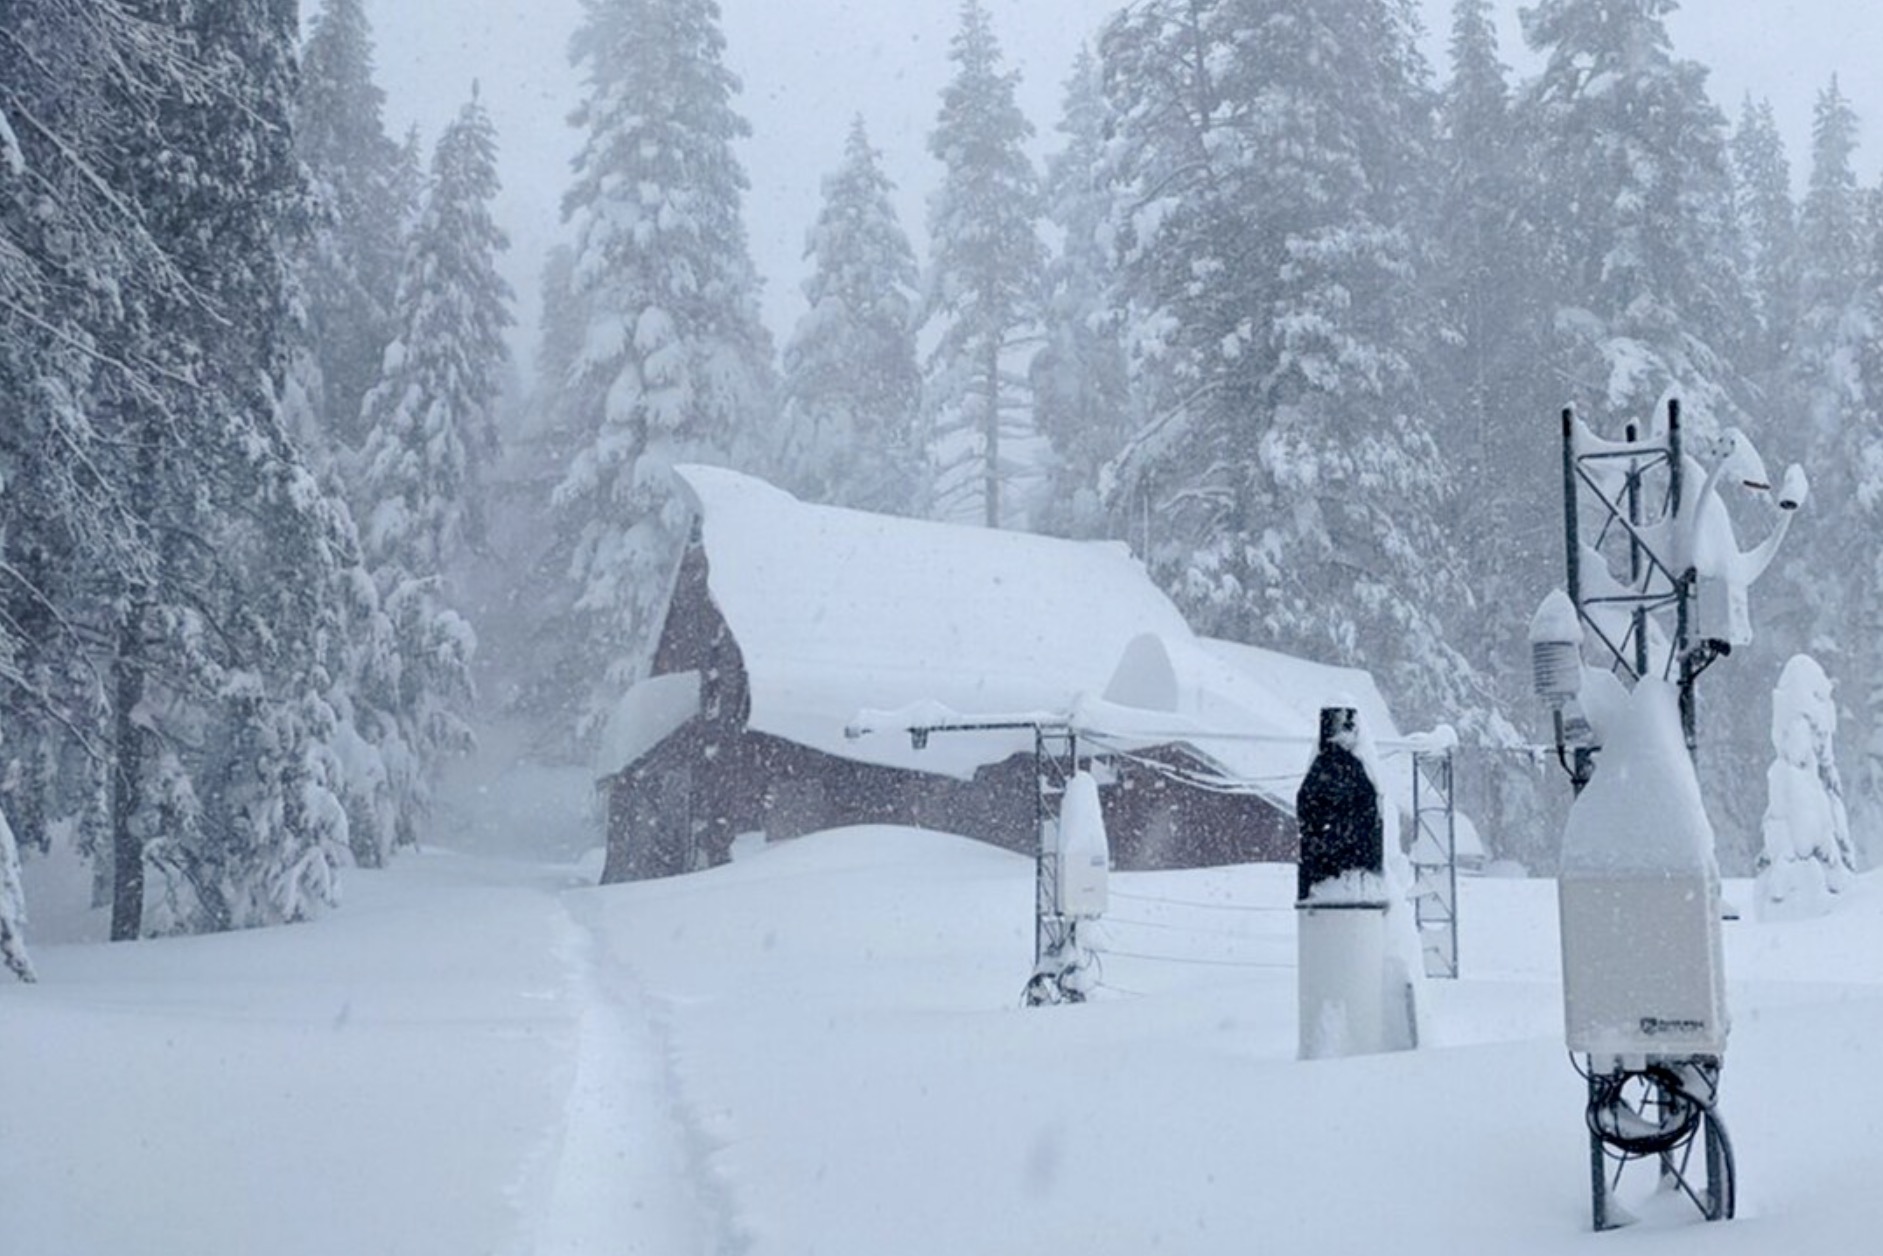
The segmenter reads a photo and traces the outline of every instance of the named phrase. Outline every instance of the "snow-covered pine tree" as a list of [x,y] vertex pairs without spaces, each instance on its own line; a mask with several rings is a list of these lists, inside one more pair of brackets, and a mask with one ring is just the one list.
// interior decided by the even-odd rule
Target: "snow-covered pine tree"
[[[1535,485],[1530,473],[1558,458],[1547,436],[1551,396],[1535,385],[1536,276],[1530,266],[1533,226],[1520,215],[1519,159],[1505,68],[1499,58],[1490,0],[1455,0],[1450,44],[1451,74],[1440,95],[1437,151],[1439,178],[1432,287],[1446,327],[1441,388],[1454,441],[1454,461],[1474,486],[1466,505],[1471,537],[1512,561],[1510,529],[1520,521],[1512,502],[1533,500]],[[1526,544],[1520,561],[1534,561],[1533,545]]]
[[0,429],[0,627],[0,718],[8,732],[0,757],[0,796],[27,848],[45,849],[57,822],[83,816],[93,837],[102,759],[95,744],[105,695],[88,652],[100,591],[150,558],[145,538],[129,525],[127,500],[107,484],[101,468],[112,446],[107,417],[131,397],[149,392],[160,371],[141,340],[140,313],[150,291],[174,284],[175,275],[110,176],[138,118],[191,71],[175,37],[121,7],[73,0],[21,0],[0,10],[0,252],[0,391],[7,416]]
[[125,186],[138,188],[145,227],[186,282],[153,308],[156,343],[180,384],[125,415],[124,467],[115,474],[154,545],[156,566],[127,580],[110,602],[119,609],[108,671],[113,683],[115,937],[135,936],[144,925],[142,866],[160,869],[174,913],[158,912],[153,925],[186,929],[239,927],[302,918],[332,900],[336,867],[345,856],[345,818],[339,804],[331,689],[343,625],[333,595],[345,578],[349,524],[344,506],[323,492],[287,435],[279,402],[290,341],[288,255],[307,214],[289,127],[296,66],[295,6],[285,0],[201,0],[193,5],[152,4],[151,13],[185,40],[200,74],[194,89],[165,96],[151,135],[123,151]]
[[481,541],[484,507],[480,475],[497,447],[496,404],[501,385],[512,294],[497,269],[497,257],[509,244],[491,217],[490,204],[498,189],[495,133],[474,88],[472,97],[437,142],[424,208],[407,250],[396,306],[395,337],[384,358],[379,379],[364,401],[362,426],[366,433],[359,476],[367,558],[376,570],[391,563],[419,576],[445,572]]
[[[1439,430],[1460,486],[1448,527],[1479,595],[1482,614],[1452,625],[1454,645],[1482,665],[1497,709],[1515,715],[1532,710],[1525,625],[1560,567],[1561,519],[1537,507],[1538,491],[1557,482],[1561,456],[1549,420],[1561,402],[1558,383],[1538,371],[1541,277],[1534,266],[1535,226],[1521,214],[1520,158],[1506,68],[1501,62],[1490,0],[1454,0],[1449,45],[1450,72],[1439,95],[1435,202],[1426,282],[1441,325],[1425,372],[1441,416]],[[1495,843],[1493,854],[1537,869],[1551,865],[1561,824],[1541,814],[1547,799],[1526,759],[1493,753],[1482,770],[1459,773],[1460,800]],[[1493,741],[1511,741],[1487,727]]]
[[[13,491],[0,498],[9,601],[26,609],[34,653],[6,686],[7,723],[57,730],[58,742],[29,742],[26,781],[70,780],[66,794],[32,793],[42,834],[54,817],[76,819],[105,878],[114,937],[134,937],[150,923],[189,928],[258,923],[307,911],[307,890],[329,887],[335,853],[324,696],[332,533],[346,519],[301,467],[275,408],[286,342],[285,246],[300,217],[301,191],[289,143],[295,33],[293,5],[252,0],[97,4],[28,0],[4,10],[5,112],[28,123],[12,136],[0,197],[8,303],[0,319],[0,368],[20,421],[0,427]],[[146,916],[145,868],[158,868],[179,914]]]
[[1798,215],[1792,192],[1791,169],[1770,101],[1746,98],[1731,143],[1737,202],[1737,216],[1745,244],[1745,289],[1752,301],[1752,331],[1742,367],[1776,413],[1793,413],[1788,402],[1792,392],[1782,375],[1790,361],[1798,314]]
[[395,309],[395,337],[387,350],[380,379],[364,400],[365,437],[358,462],[357,515],[363,521],[365,557],[396,652],[396,663],[374,667],[354,704],[382,741],[398,746],[400,770],[384,776],[385,798],[349,797],[354,855],[362,863],[381,864],[392,846],[416,841],[416,824],[429,805],[429,779],[440,755],[468,748],[473,637],[446,592],[468,549],[482,545],[484,527],[483,471],[497,449],[495,411],[512,296],[495,263],[508,242],[489,214],[498,187],[494,130],[474,88],[472,98],[438,140],[423,212],[412,234]]
[[374,44],[362,0],[326,0],[312,19],[304,48],[294,127],[296,151],[309,171],[320,212],[300,251],[297,267],[305,294],[309,342],[316,369],[318,425],[328,441],[355,448],[363,437],[360,402],[377,377],[381,355],[392,334],[392,317],[405,227],[415,180],[410,156],[385,134],[382,117],[384,94],[374,79]]
[[1847,799],[1857,841],[1873,865],[1883,857],[1883,549],[1875,539],[1883,533],[1883,293],[1883,188],[1859,189],[1851,169],[1859,121],[1834,82],[1820,97],[1814,134],[1812,170],[1801,218],[1801,285],[1804,310],[1794,361],[1794,381],[1805,397],[1813,510],[1820,513],[1809,533],[1807,556],[1789,572],[1819,635],[1803,645],[1826,660],[1841,683],[1841,717],[1852,762]]
[[1033,130],[1014,100],[1018,73],[1002,70],[1002,55],[988,12],[980,0],[962,0],[959,29],[949,46],[956,73],[946,86],[929,150],[943,165],[942,180],[929,205],[930,248],[921,319],[941,331],[925,365],[924,407],[935,468],[930,510],[937,517],[1001,526],[1024,522],[1028,482],[1037,479],[1034,429],[1025,358],[1037,348],[1046,256],[1036,227],[1041,212],[1038,179],[1024,147]]
[[1865,319],[1866,205],[1851,162],[1858,145],[1859,120],[1834,78],[1816,100],[1809,181],[1799,220],[1800,311],[1792,369],[1805,402],[1811,463],[1824,474],[1826,488],[1834,488],[1839,468],[1824,464],[1838,433],[1860,400],[1853,365],[1856,347],[1870,331]]
[[1704,67],[1675,57],[1665,22],[1678,0],[1542,0],[1522,12],[1525,38],[1546,63],[1516,104],[1528,157],[1529,219],[1540,227],[1540,260],[1549,285],[1549,356],[1537,366],[1560,381],[1563,400],[1578,400],[1600,418],[1622,416],[1645,420],[1671,390],[1681,395],[1690,429],[1704,434],[1726,426],[1744,426],[1744,382],[1728,355],[1744,339],[1726,122],[1706,93]]
[[917,430],[921,384],[912,321],[919,275],[913,251],[889,198],[893,190],[859,115],[849,130],[842,165],[823,181],[824,204],[806,242],[814,270],[802,287],[810,308],[801,316],[784,353],[780,482],[803,499],[886,513],[921,514],[925,466]]
[[[1840,454],[1855,470],[1850,517],[1826,524],[1826,533],[1837,527],[1839,540],[1853,550],[1851,567],[1823,567],[1822,572],[1853,576],[1857,589],[1850,601],[1855,647],[1845,651],[1844,671],[1850,692],[1844,725],[1854,733],[1856,767],[1847,794],[1855,837],[1869,867],[1883,866],[1883,547],[1874,540],[1883,534],[1883,338],[1873,334],[1861,344],[1858,367],[1863,385],[1864,405],[1850,415]],[[1883,328],[1883,186],[1870,189],[1867,239],[1870,250],[1864,266],[1867,321],[1872,328]]]
[[[1762,345],[1756,359],[1766,370],[1767,402],[1811,474],[1813,493],[1799,545],[1804,557],[1783,564],[1776,578],[1787,591],[1777,602],[1784,651],[1818,654],[1841,676],[1852,676],[1866,645],[1862,631],[1849,632],[1863,595],[1863,581],[1825,580],[1824,573],[1862,570],[1864,554],[1846,530],[1862,523],[1853,495],[1859,471],[1844,436],[1865,405],[1859,359],[1868,336],[1866,206],[1851,163],[1858,139],[1858,120],[1834,78],[1817,98],[1806,200],[1797,212],[1787,253],[1769,260],[1768,267],[1786,302],[1776,344]],[[1767,170],[1769,213],[1790,212],[1789,170]],[[1767,116],[1748,121],[1747,146],[1766,154],[1778,143]],[[1757,258],[1762,224],[1745,209],[1749,250]],[[1754,271],[1752,291],[1760,303],[1766,299],[1764,275]],[[1776,207],[1783,175],[1784,212]]]
[[1107,527],[1097,489],[1101,468],[1120,450],[1133,425],[1128,367],[1120,334],[1120,321],[1112,301],[1114,279],[1109,233],[1113,205],[1102,164],[1109,117],[1096,55],[1082,47],[1066,85],[1060,129],[1064,146],[1048,159],[1044,189],[1047,216],[1061,233],[1061,247],[1048,266],[1042,345],[1029,366],[1036,425],[1052,447],[1053,465],[1035,522],[1042,530],[1082,537],[1099,536]]
[[755,464],[771,446],[772,349],[757,310],[758,282],[740,214],[746,179],[731,147],[749,128],[732,104],[740,82],[725,66],[717,0],[584,0],[584,19],[571,48],[586,82],[586,97],[572,119],[586,133],[563,209],[576,241],[569,299],[584,334],[565,389],[566,407],[580,444],[554,496],[559,555],[575,592],[539,653],[563,710],[578,713],[574,735],[585,740],[616,696],[641,673],[651,651],[669,575],[686,535],[687,517],[669,469],[687,460]]
[[1448,644],[1441,614],[1468,615],[1476,601],[1453,562],[1440,525],[1452,485],[1435,438],[1432,405],[1413,369],[1419,327],[1414,245],[1402,225],[1423,193],[1416,177],[1430,153],[1428,98],[1408,7],[1390,0],[1340,0],[1307,8],[1275,0],[1156,0],[1127,9],[1110,24],[1101,47],[1118,131],[1111,150],[1121,197],[1115,224],[1133,323],[1129,338],[1149,417],[1118,463],[1113,502],[1150,520],[1149,561],[1203,631],[1373,668],[1411,718],[1458,717],[1480,708],[1473,668]]

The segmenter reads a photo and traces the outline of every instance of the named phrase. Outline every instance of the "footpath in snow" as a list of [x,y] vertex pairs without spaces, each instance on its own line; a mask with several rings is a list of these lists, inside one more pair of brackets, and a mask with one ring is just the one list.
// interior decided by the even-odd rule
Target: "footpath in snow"
[[594,889],[590,869],[431,852],[349,880],[347,907],[316,924],[261,933],[114,946],[43,938],[35,951],[44,981],[0,991],[0,1252],[25,1254],[478,1253],[1022,1253],[1060,1245],[1084,1252],[1506,1252],[1859,1250],[1883,1224],[1883,1097],[1873,1045],[1883,1036],[1883,884],[1867,876],[1831,918],[1779,925],[1738,920],[1726,932],[1735,1027],[1722,1100],[1740,1152],[1742,1220],[1712,1227],[1672,1217],[1619,1235],[1589,1235],[1580,1085],[1562,1050],[1551,882],[1470,881],[1462,893],[1464,979],[1432,987],[1433,1045],[1413,1054],[1295,1063],[1292,870],[1260,867],[1116,877],[1102,998],[1087,1006],[1023,1010],[1017,1000],[1031,951],[1031,862],[960,839],[902,829],[818,833],[693,877]]

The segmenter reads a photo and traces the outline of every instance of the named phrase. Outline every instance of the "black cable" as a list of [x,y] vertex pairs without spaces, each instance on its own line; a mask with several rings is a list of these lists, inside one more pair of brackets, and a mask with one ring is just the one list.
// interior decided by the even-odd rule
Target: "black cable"
[[[1590,1086],[1590,1100],[1584,1116],[1589,1130],[1605,1149],[1622,1161],[1666,1155],[1686,1146],[1690,1155],[1692,1139],[1704,1129],[1717,1141],[1719,1156],[1719,1187],[1720,1219],[1730,1219],[1736,1212],[1736,1161],[1730,1137],[1716,1107],[1719,1077],[1717,1061],[1705,1058],[1678,1062],[1656,1061],[1641,1069],[1622,1069],[1599,1075],[1585,1068],[1571,1056],[1574,1067]],[[1684,1192],[1706,1212],[1685,1178],[1686,1157],[1676,1175]],[[1649,1088],[1637,1103],[1629,1102],[1626,1087],[1636,1081]],[[1652,1119],[1646,1112],[1651,1106],[1657,1113]]]
[[[1691,1140],[1705,1112],[1703,1105],[1687,1091],[1678,1072],[1663,1065],[1653,1063],[1645,1069],[1592,1076],[1591,1095],[1584,1119],[1590,1131],[1606,1146],[1632,1159],[1671,1152]],[[1636,1103],[1630,1103],[1625,1088],[1637,1080],[1653,1088]],[[1654,1118],[1647,1114],[1651,1105],[1658,1111]]]
[[1209,910],[1248,913],[1269,913],[1292,912],[1294,907],[1230,902],[1212,902],[1141,894],[1113,889],[1109,892],[1111,897],[1123,900],[1152,903],[1199,910]]

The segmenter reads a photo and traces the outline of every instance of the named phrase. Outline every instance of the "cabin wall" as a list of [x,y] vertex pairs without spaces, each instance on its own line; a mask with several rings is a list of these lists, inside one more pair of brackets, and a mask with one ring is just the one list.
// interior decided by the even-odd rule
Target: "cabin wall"
[[[704,719],[692,723],[639,763],[610,780],[608,868],[603,881],[670,875],[726,861],[733,836],[754,831],[778,841],[829,828],[876,824],[906,825],[962,834],[1024,854],[1034,852],[1036,808],[1033,756],[1025,753],[982,769],[971,781],[851,761],[763,734],[718,732]],[[1113,781],[1100,791],[1115,868],[1123,870],[1193,867],[1253,861],[1293,861],[1299,846],[1293,819],[1264,798],[1207,791],[1172,780],[1147,767],[1125,763],[1108,772]]]

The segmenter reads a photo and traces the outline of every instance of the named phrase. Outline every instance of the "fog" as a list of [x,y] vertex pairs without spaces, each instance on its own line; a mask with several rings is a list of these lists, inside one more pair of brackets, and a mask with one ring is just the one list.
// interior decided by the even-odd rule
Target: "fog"
[[[801,309],[802,241],[819,207],[819,179],[836,164],[849,119],[862,112],[898,191],[902,221],[920,250],[925,228],[925,198],[939,168],[925,148],[948,72],[947,49],[957,18],[957,0],[794,0],[721,0],[728,64],[745,82],[739,106],[753,129],[740,150],[752,185],[745,212],[755,261],[766,281],[765,313],[775,336],[785,336]],[[526,371],[533,349],[537,275],[545,252],[560,236],[560,199],[579,136],[566,122],[580,95],[567,47],[582,8],[576,0],[368,0],[391,134],[416,125],[429,142],[478,80],[499,132],[506,183],[496,211],[514,243],[505,267],[523,302],[512,346]],[[1679,55],[1709,66],[1714,97],[1732,121],[1747,93],[1773,101],[1800,181],[1806,164],[1813,102],[1834,72],[1873,134],[1883,115],[1883,84],[1864,72],[1859,51],[1883,46],[1883,8],[1846,0],[1710,0],[1688,4],[1668,21]],[[991,0],[989,6],[1010,64],[1022,74],[1018,100],[1034,122],[1036,153],[1051,151],[1063,82],[1082,39],[1119,7],[1117,0]],[[1422,0],[1433,70],[1444,73],[1450,0]],[[1520,39],[1515,0],[1496,4],[1508,62],[1518,74],[1535,65]],[[1883,166],[1883,145],[1859,152],[1858,170],[1866,175]]]

